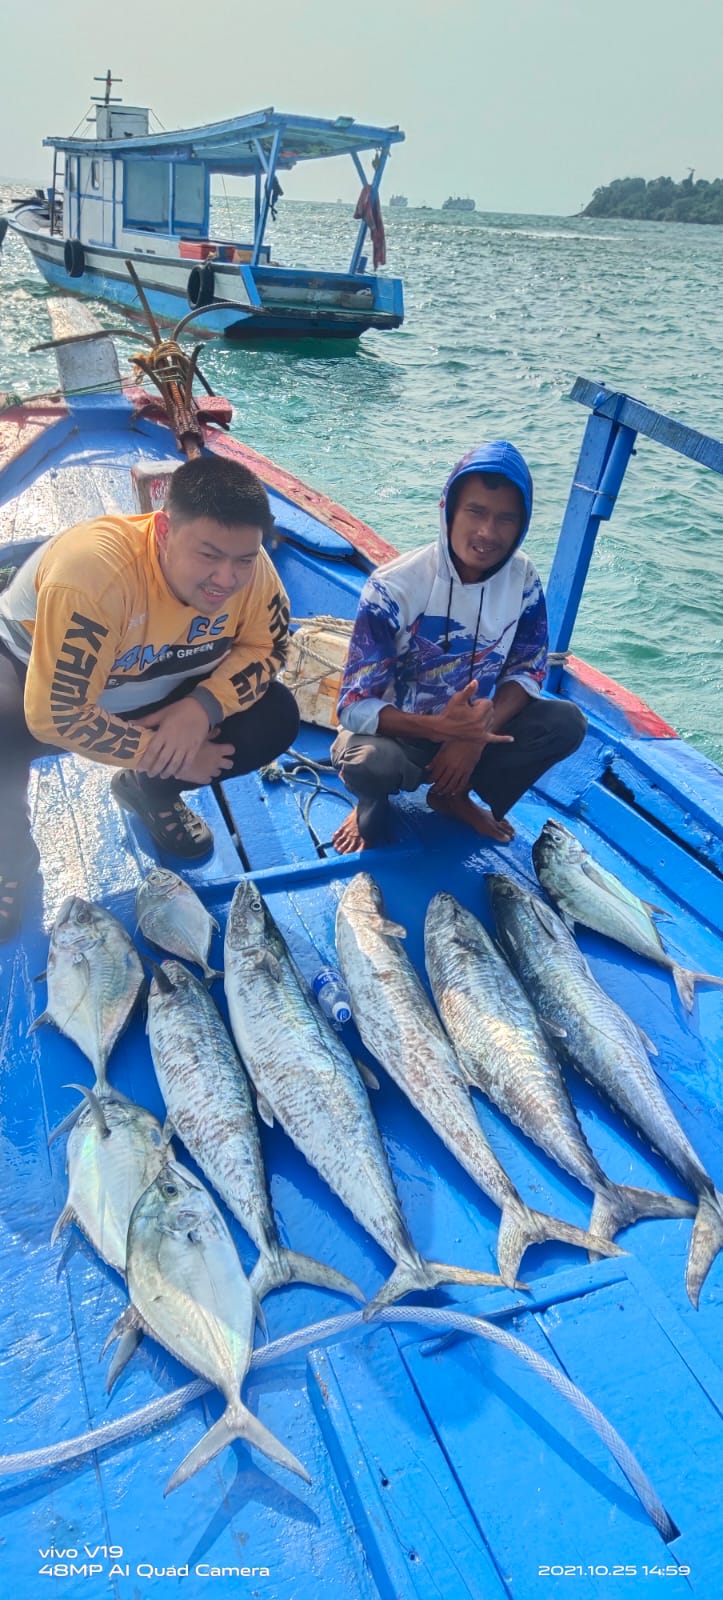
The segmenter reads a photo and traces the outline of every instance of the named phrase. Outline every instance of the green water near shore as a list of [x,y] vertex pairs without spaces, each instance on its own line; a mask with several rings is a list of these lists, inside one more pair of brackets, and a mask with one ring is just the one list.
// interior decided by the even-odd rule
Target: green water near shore
[[[405,279],[406,321],[395,334],[369,334],[347,352],[331,354],[319,346],[241,348],[214,342],[203,351],[202,364],[211,384],[235,403],[234,433],[358,514],[398,549],[411,548],[436,536],[439,492],[450,466],[474,441],[508,436],[525,452],[534,475],[536,504],[527,548],[544,576],[548,572],[588,412],[566,398],[577,374],[620,388],[694,427],[723,439],[723,305],[720,294],[723,229],[611,221],[407,211],[386,216],[388,270]],[[640,695],[699,749],[723,764],[723,479],[646,440],[640,440],[611,523],[601,530],[573,641],[575,652]],[[29,394],[56,384],[53,358],[27,355],[28,346],[48,336],[47,289],[19,241],[7,238],[0,267],[0,388]],[[355,232],[349,206],[283,205],[271,237],[273,256],[287,263],[338,266],[348,261]],[[248,230],[251,207],[237,200],[218,207],[218,226],[225,237]],[[118,321],[117,312],[91,304],[103,321]]]

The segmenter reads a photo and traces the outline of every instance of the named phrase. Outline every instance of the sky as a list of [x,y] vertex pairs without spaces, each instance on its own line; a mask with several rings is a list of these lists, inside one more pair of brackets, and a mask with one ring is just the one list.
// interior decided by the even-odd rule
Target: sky
[[[193,0],[2,0],[3,46],[0,61],[0,176],[26,182],[49,183],[52,153],[41,148],[45,134],[70,134],[88,110],[94,77],[109,68],[124,81],[116,90],[129,104],[149,104],[166,128],[190,126],[265,107],[319,116],[352,115],[362,122],[402,127],[407,141],[392,152],[384,190],[405,192],[411,204],[439,205],[449,193],[472,196],[481,211],[573,215],[590,199],[595,188],[623,175],[684,177],[690,168],[707,179],[723,175],[723,0],[355,0],[213,0],[206,7]],[[304,165],[282,179],[290,199],[355,199],[359,180],[348,160]]]

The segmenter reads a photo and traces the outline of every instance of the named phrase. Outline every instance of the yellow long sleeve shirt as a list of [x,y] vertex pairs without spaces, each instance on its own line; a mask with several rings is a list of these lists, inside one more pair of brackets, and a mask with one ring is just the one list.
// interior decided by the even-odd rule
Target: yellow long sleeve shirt
[[66,530],[29,557],[0,597],[0,640],[26,665],[25,710],[28,727],[38,740],[116,767],[136,768],[153,734],[132,719],[188,681],[188,692],[201,701],[213,727],[230,714],[248,709],[263,695],[284,664],[288,645],[288,598],[265,551],[259,551],[251,582],[229,600],[227,610],[209,617],[175,598],[160,571],[153,514],[146,516],[108,516]]

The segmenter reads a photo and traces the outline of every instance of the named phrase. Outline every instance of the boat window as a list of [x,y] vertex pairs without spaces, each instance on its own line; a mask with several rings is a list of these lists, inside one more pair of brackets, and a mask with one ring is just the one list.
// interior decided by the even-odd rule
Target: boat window
[[74,162],[71,157],[67,159],[66,166],[66,188],[70,191],[74,190],[75,184]]
[[129,227],[139,227],[145,229],[169,229],[169,166],[164,162],[128,160],[124,162],[124,226]]
[[91,186],[94,190],[98,190],[100,187],[100,161],[94,158],[91,162]]
[[176,163],[174,167],[174,203],[173,226],[175,232],[204,232],[206,198],[205,167],[200,163]]

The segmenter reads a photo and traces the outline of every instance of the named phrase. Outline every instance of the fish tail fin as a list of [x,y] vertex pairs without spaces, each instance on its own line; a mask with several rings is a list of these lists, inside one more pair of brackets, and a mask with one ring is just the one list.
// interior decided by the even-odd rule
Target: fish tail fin
[[309,1256],[279,1247],[273,1252],[262,1252],[250,1276],[250,1284],[259,1300],[276,1288],[295,1282],[302,1282],[325,1288],[364,1304],[366,1297],[353,1280],[325,1264]]
[[723,988],[723,978],[703,972],[685,968],[674,962],[671,969],[676,989],[683,1005],[688,1012],[692,1011],[694,1002],[694,992],[696,984],[703,983]]
[[[431,1261],[418,1257],[400,1262],[365,1309],[363,1318],[368,1321],[376,1311],[415,1290],[431,1289],[446,1283],[456,1283],[502,1287],[502,1280],[499,1275]],[[526,1286],[512,1283],[512,1287],[524,1288]]]
[[700,1194],[695,1221],[692,1232],[686,1269],[686,1289],[692,1305],[697,1309],[703,1284],[718,1253],[723,1247],[723,1210],[721,1203],[723,1196],[716,1190]]
[[253,1445],[269,1458],[301,1477],[307,1484],[312,1481],[306,1470],[297,1459],[240,1401],[226,1409],[223,1415],[206,1433],[194,1448],[187,1454],[169,1480],[164,1490],[164,1497],[189,1479],[236,1439],[243,1439]]
[[496,1253],[501,1277],[508,1288],[514,1287],[520,1264],[526,1250],[531,1244],[552,1241],[564,1242],[603,1256],[619,1256],[625,1253],[608,1239],[549,1215],[520,1204],[507,1203],[503,1208],[498,1235]]
[[643,1219],[683,1217],[693,1216],[697,1212],[695,1203],[677,1196],[630,1186],[610,1184],[609,1188],[596,1191],[589,1227],[592,1233],[605,1239],[613,1239],[621,1229]]

